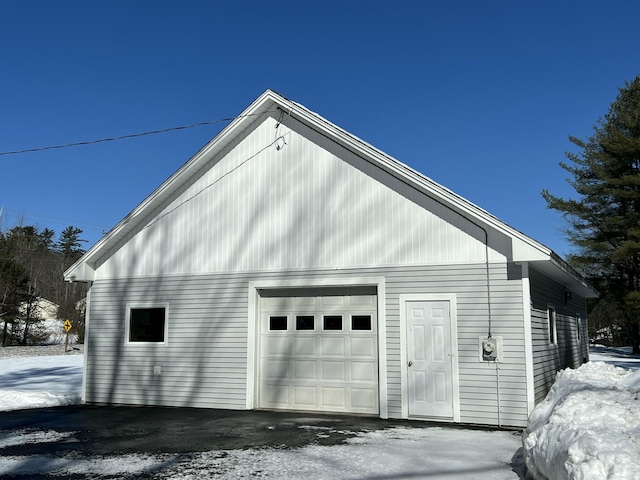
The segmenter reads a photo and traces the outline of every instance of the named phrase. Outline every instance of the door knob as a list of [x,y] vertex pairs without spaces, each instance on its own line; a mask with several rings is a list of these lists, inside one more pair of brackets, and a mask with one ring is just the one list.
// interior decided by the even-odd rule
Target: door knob
[[411,361],[408,362],[408,367],[411,367],[413,364],[413,362]]

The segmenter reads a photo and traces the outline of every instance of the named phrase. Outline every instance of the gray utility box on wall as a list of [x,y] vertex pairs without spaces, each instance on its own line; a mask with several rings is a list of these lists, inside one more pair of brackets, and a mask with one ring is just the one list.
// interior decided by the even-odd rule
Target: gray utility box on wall
[[496,336],[494,337],[479,337],[479,361],[502,362],[503,360],[503,336]]

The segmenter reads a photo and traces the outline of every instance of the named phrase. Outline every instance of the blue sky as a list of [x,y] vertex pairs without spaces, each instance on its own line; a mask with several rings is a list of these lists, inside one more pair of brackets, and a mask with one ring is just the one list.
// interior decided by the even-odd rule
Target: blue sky
[[[565,196],[573,194],[558,163],[572,147],[568,135],[586,138],[614,100],[620,86],[640,73],[640,3],[633,1],[465,1],[325,2],[74,1],[0,1],[0,153],[119,136],[236,116],[268,87],[301,104],[459,194],[563,255],[571,250],[561,233],[562,216],[546,208],[541,189]],[[91,246],[224,127],[224,123],[157,135],[72,148],[0,156],[0,204],[3,230],[20,220],[59,232],[69,224],[79,226]]]

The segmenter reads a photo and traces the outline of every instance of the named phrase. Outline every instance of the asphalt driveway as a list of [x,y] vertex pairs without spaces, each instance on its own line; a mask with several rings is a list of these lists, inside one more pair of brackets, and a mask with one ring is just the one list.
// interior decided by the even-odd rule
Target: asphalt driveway
[[[82,479],[91,478],[147,478],[162,479],[185,478],[252,478],[265,475],[263,467],[248,466],[249,473],[224,475],[243,462],[253,461],[260,452],[291,452],[288,462],[306,462],[309,455],[300,449],[331,446],[343,447],[348,439],[370,432],[406,427],[425,432],[429,429],[444,443],[464,436],[471,428],[401,420],[384,420],[376,418],[308,413],[148,407],[76,405],[64,407],[0,412],[0,468],[0,477],[9,478],[49,479],[61,477]],[[510,438],[507,448],[493,460],[486,460],[486,447],[476,448],[477,443],[449,446],[449,457],[439,453],[438,440],[425,450],[416,451],[409,464],[420,465],[425,454],[435,458],[425,472],[418,473],[412,470],[409,476],[356,476],[344,474],[344,468],[354,468],[358,473],[367,466],[349,467],[351,458],[344,463],[330,463],[337,473],[331,473],[326,464],[322,466],[323,477],[308,466],[305,476],[311,478],[339,478],[394,478],[473,478],[477,475],[491,475],[495,478],[524,478],[521,451],[517,451],[518,432],[492,432],[486,429],[477,429],[480,435],[501,434]],[[384,451],[366,461],[401,462],[405,453],[402,439],[389,445],[389,449],[401,449],[397,453]],[[129,473],[110,474],[110,462],[135,464],[124,469]],[[136,467],[135,462],[147,461],[151,456],[156,461],[152,467]],[[269,471],[268,478],[279,478],[276,471]],[[197,476],[183,476],[185,471],[197,472]],[[295,471],[295,466],[288,465],[289,472]],[[325,458],[327,451],[323,449],[321,457]],[[285,478],[298,478],[290,473]],[[468,454],[476,449],[475,457]],[[389,454],[388,461],[381,458]]]
[[[12,452],[10,447],[4,448],[2,454],[47,454],[75,449],[90,454],[133,453],[181,453],[199,451],[239,449],[264,447],[295,448],[311,444],[336,445],[359,432],[384,429],[402,425],[409,426],[408,421],[386,421],[378,418],[300,413],[151,407],[74,405],[65,407],[0,412],[0,430],[5,435],[10,431],[42,431],[73,432],[77,442],[67,444],[54,442],[20,446],[19,451]],[[326,432],[321,436],[317,435],[319,428]],[[417,423],[425,428],[430,425]],[[416,422],[410,422],[411,426],[416,426]]]

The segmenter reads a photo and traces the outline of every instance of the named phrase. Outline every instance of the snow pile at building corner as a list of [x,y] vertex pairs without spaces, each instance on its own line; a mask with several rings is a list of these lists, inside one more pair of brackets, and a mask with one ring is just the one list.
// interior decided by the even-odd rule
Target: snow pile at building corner
[[559,479],[583,480],[622,479],[640,479],[640,370],[630,371],[600,362],[590,362],[574,370],[568,369],[559,372],[554,385],[544,401],[537,406],[532,413],[523,440],[527,468],[534,478],[554,480]]

